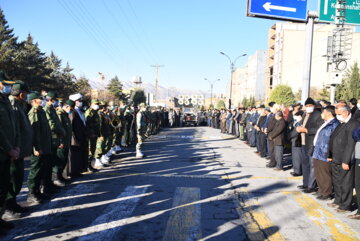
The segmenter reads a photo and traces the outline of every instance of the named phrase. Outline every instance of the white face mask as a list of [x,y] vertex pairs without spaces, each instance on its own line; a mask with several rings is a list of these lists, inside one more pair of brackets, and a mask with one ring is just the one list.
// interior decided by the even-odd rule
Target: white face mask
[[300,116],[294,116],[294,118],[295,122],[299,122],[300,120]]
[[99,105],[95,105],[91,108],[96,111],[97,110],[99,109]]
[[360,103],[357,103],[357,107],[360,111]]
[[312,113],[314,111],[314,107],[306,107],[306,112],[308,113]]
[[336,115],[336,117],[340,122],[344,122],[344,117],[343,119],[342,115]]

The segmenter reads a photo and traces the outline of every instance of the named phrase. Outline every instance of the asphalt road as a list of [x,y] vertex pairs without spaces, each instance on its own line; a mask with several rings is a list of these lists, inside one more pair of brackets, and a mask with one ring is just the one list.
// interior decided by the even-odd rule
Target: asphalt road
[[[347,214],[338,214],[323,201],[316,200],[313,195],[300,193],[296,186],[301,184],[301,178],[290,177],[289,170],[280,172],[265,168],[266,161],[254,154],[254,150],[238,140],[207,127],[186,127],[188,128],[167,129],[147,140],[144,146],[145,159],[135,159],[132,149],[115,157],[111,166],[103,169],[98,173],[85,176],[76,180],[60,192],[50,202],[31,207],[32,213],[14,222],[17,226],[2,240],[155,240],[224,240],[228,241],[247,240],[360,240],[360,223],[346,218]],[[27,190],[25,186],[19,197],[20,203],[26,199]]]

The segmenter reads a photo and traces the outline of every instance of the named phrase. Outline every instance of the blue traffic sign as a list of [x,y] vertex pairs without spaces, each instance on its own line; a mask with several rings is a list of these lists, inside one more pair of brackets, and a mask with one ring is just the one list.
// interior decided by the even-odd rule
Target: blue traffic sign
[[307,0],[248,0],[248,6],[247,15],[249,16],[270,18],[271,19],[279,19],[301,21],[307,21]]

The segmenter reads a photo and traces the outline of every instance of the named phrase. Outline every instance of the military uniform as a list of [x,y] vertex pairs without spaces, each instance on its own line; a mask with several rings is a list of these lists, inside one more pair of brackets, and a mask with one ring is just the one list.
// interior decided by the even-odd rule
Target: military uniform
[[[4,85],[11,85],[15,82],[5,80],[5,76],[4,72],[0,72],[0,81],[4,86],[0,95],[0,126],[1,124],[0,133],[0,198],[0,207],[3,207],[9,189],[10,183],[10,165],[13,160],[9,154],[10,151],[15,151],[13,157],[17,154],[19,154],[20,141],[19,128],[18,122],[16,121],[14,112],[9,101],[6,90],[11,89]],[[1,219],[2,213],[1,211],[0,216],[0,231],[2,235],[7,231],[3,229],[8,229],[13,227],[13,225],[8,223]],[[15,158],[19,157],[17,156]]]
[[[100,167],[102,167],[105,163],[106,165],[106,159],[105,161],[104,157],[106,153],[106,144],[108,140],[110,133],[109,127],[110,125],[109,120],[104,110],[99,110],[98,112],[100,119],[100,127],[99,125],[100,131],[100,135],[97,139],[96,145],[95,156],[95,168]],[[105,103],[101,102],[100,101],[100,105],[105,106]]]
[[[10,184],[8,193],[6,199],[6,209],[10,211],[21,212],[22,208],[17,205],[16,200],[16,196],[19,194],[22,187],[24,175],[24,158],[32,154],[32,149],[33,131],[29,120],[26,111],[26,103],[20,100],[15,98],[14,96],[10,96],[9,99],[14,112],[15,119],[19,127],[19,134],[21,138],[20,147],[20,154],[18,159],[11,162],[10,167]],[[13,88],[18,88],[21,90],[22,87],[19,85],[24,85],[22,81],[22,84],[15,84]],[[28,87],[24,87],[25,90]]]
[[37,157],[34,152],[31,156],[30,171],[29,170],[28,183],[29,193],[28,200],[32,200],[33,196],[37,198],[41,198],[40,191],[40,184],[43,183],[48,182],[49,174],[51,175],[51,169],[49,169],[51,162],[51,140],[52,142],[51,130],[45,112],[41,106],[37,107],[32,107],[28,114],[29,120],[31,124],[33,131],[33,150],[38,152],[41,154]]
[[68,113],[67,113],[61,108],[59,108],[56,113],[65,132],[65,134],[63,138],[62,139],[63,148],[58,148],[57,151],[57,157],[60,161],[61,159],[61,164],[58,168],[58,170],[59,178],[63,179],[63,175],[62,175],[69,158],[69,152],[71,144],[72,132],[72,124]]
[[[144,156],[142,152],[143,141],[145,140],[145,135],[147,128],[145,119],[145,115],[144,111],[139,110],[139,111],[136,116],[136,122],[137,138],[136,153],[136,157],[141,158]],[[140,104],[140,107],[146,106],[144,104]]]
[[[57,115],[55,108],[52,104],[47,103],[44,109],[51,131],[51,163],[45,167],[52,170],[46,179],[45,187],[49,189],[52,185],[51,180],[56,181],[55,183],[59,186],[64,186],[65,184],[59,180],[60,172],[64,164],[64,160],[59,158],[58,157],[58,150],[63,143],[62,139],[65,135],[64,130]],[[52,99],[56,97],[54,92],[49,91],[47,96],[52,98]],[[50,176],[52,172],[52,177]]]
[[[95,158],[96,145],[98,137],[100,136],[100,117],[97,111],[91,108],[88,108],[85,113],[86,125],[88,129],[89,135],[89,160],[91,160]],[[92,100],[91,103],[97,104],[99,100]]]

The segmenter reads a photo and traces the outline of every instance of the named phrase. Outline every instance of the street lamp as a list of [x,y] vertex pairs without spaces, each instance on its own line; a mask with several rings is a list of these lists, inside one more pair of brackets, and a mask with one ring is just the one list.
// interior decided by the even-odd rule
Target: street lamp
[[213,106],[213,86],[215,82],[220,81],[220,79],[217,79],[211,82],[211,81],[206,78],[203,79],[208,80],[209,84],[210,82],[211,88],[211,106]]
[[233,61],[232,61],[230,57],[223,52],[220,52],[221,55],[223,55],[228,58],[228,59],[230,63],[231,75],[230,84],[230,88],[229,105],[229,109],[231,109],[232,92],[233,72],[234,74],[235,68],[236,67],[234,67],[237,60],[241,57],[243,57],[247,55],[248,54],[243,54],[239,56]]

